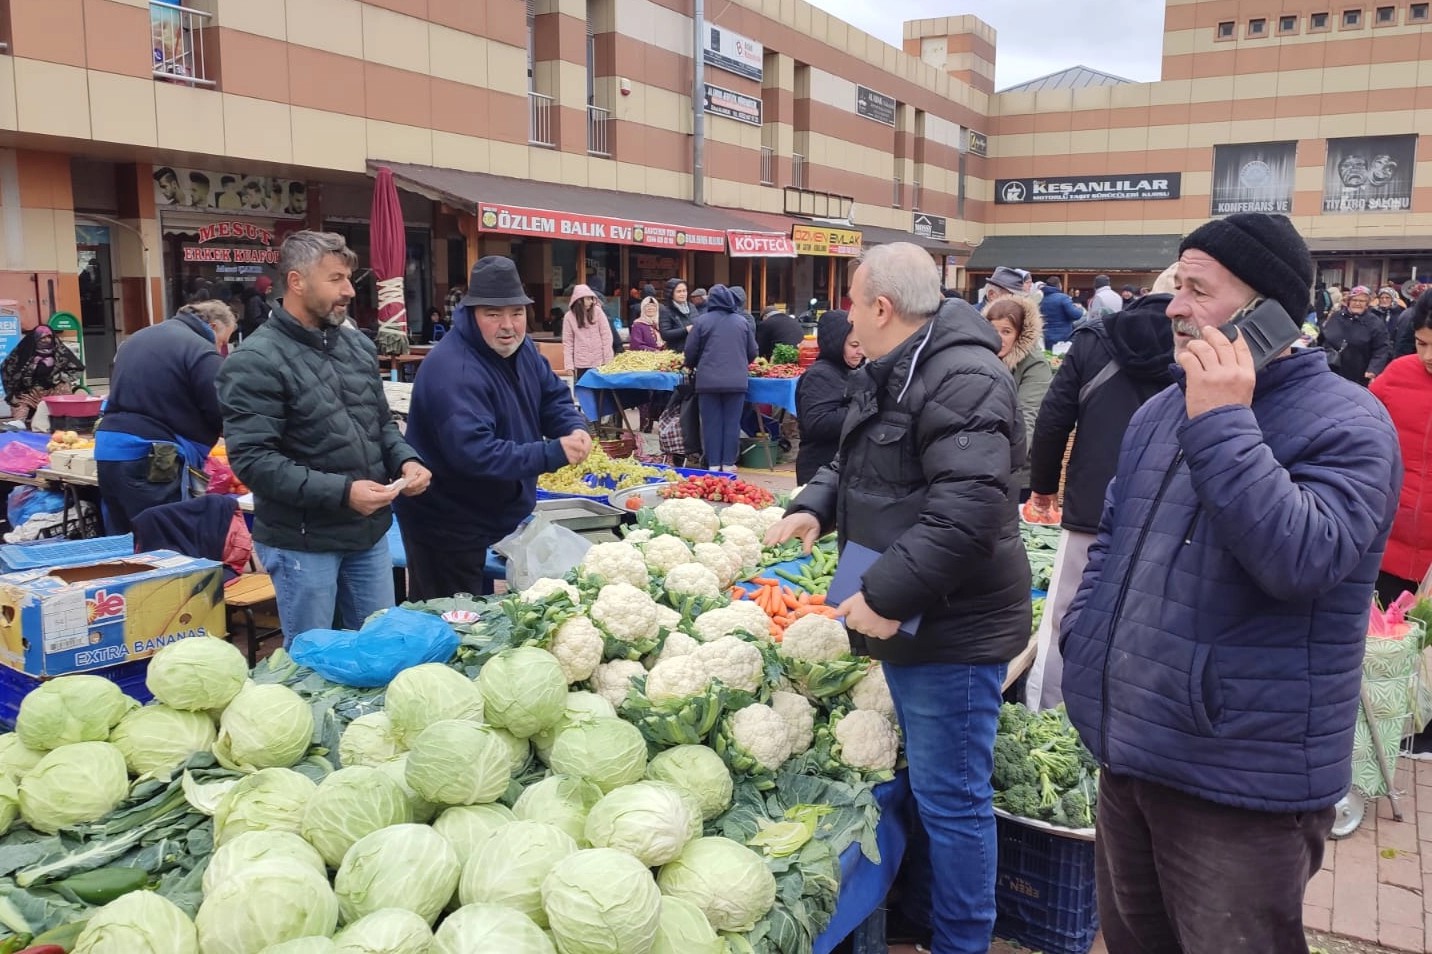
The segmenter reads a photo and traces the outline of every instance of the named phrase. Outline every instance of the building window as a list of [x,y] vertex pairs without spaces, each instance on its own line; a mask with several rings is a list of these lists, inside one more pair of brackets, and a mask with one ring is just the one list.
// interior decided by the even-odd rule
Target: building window
[[1328,30],[1329,26],[1329,14],[1324,12],[1311,14],[1309,20],[1309,28],[1312,32]]
[[1292,34],[1297,31],[1298,21],[1298,16],[1284,15],[1279,18],[1279,33],[1283,35]]
[[1266,18],[1257,18],[1248,20],[1247,31],[1247,36],[1252,37],[1260,37],[1266,35],[1267,23]]
[[1232,39],[1235,35],[1235,25],[1234,21],[1223,21],[1218,24],[1217,29],[1217,39]]
[[1376,8],[1376,24],[1381,25],[1395,25],[1397,20],[1396,13],[1396,8],[1392,6],[1384,6]]
[[1422,22],[1426,22],[1429,18],[1429,3],[1414,3],[1409,6],[1409,13],[1408,17],[1409,21]]
[[1361,26],[1361,15],[1362,11],[1359,9],[1350,9],[1343,12],[1341,24],[1343,29],[1354,29]]

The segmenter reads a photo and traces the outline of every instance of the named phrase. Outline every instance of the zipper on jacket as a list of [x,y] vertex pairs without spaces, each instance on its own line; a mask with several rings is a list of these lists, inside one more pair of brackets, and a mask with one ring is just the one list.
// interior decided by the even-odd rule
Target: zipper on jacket
[[1191,545],[1198,525],[1201,514],[1201,507],[1196,505],[1194,514],[1183,540],[1185,546]]
[[1109,747],[1108,742],[1110,671],[1110,662],[1114,641],[1132,578],[1158,509],[1184,457],[1181,448],[1176,454],[1166,472],[1139,535],[1114,606],[1102,669],[1101,716],[1100,736],[1101,742],[1101,763],[1107,768]]

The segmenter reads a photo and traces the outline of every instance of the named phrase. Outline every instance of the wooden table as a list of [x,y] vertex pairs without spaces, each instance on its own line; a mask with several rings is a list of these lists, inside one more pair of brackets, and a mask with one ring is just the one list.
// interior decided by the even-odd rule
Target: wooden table
[[426,353],[408,353],[410,354],[392,356],[384,355],[378,358],[380,371],[395,373],[398,380],[411,381],[416,375],[418,367],[426,357]]

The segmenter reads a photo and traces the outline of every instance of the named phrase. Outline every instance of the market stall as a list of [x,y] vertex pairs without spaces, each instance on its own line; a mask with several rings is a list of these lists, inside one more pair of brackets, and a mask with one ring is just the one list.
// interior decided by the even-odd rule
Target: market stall
[[[598,369],[587,371],[575,385],[575,396],[584,414],[593,419],[599,416],[598,392],[621,390],[673,391],[682,379],[680,373],[662,372],[631,372],[605,373]],[[798,378],[765,378],[753,377],[749,379],[746,399],[748,403],[770,405],[793,415],[797,413],[795,397]]]

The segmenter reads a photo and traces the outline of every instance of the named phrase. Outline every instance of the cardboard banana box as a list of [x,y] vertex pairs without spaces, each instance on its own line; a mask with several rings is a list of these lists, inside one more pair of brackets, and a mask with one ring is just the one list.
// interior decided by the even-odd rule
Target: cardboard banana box
[[106,667],[149,657],[165,645],[183,638],[226,635],[226,623],[221,564],[161,550],[135,554],[119,560],[0,574],[0,663],[32,675],[50,677]]

